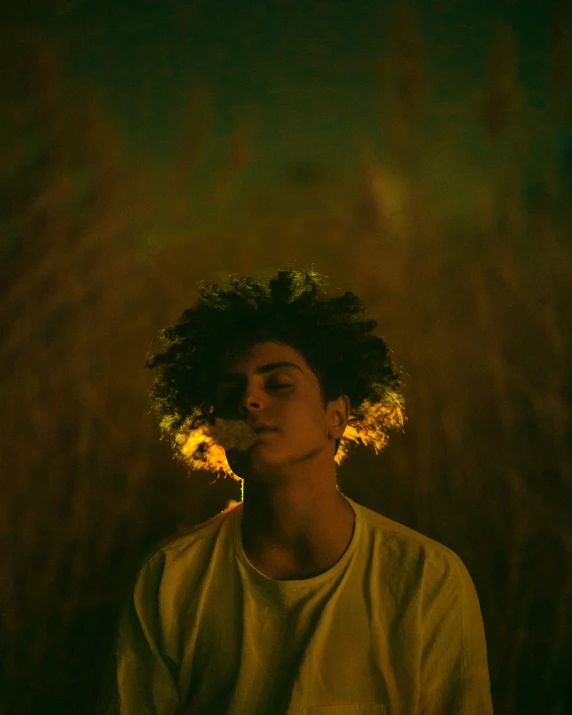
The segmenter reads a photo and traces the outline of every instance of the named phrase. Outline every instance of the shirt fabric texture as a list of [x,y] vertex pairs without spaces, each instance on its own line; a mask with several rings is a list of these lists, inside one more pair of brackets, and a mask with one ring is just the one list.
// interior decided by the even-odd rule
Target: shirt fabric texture
[[113,665],[113,677],[104,712],[113,715],[492,715],[492,708],[484,628],[478,598],[471,578],[459,555],[443,545],[346,497],[356,515],[353,534],[347,550],[331,568],[316,576],[300,580],[276,580],[263,575],[248,560],[243,549],[241,525],[242,503],[235,505],[161,547],[145,561],[119,623]]

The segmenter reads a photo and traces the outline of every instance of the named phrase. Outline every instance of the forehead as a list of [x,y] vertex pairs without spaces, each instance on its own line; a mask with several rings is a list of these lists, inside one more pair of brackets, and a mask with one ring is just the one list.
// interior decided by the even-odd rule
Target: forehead
[[301,352],[289,345],[273,341],[265,341],[257,343],[238,355],[232,355],[223,361],[221,366],[223,374],[243,374],[253,372],[267,372],[272,365],[278,367],[282,363],[289,363],[289,365],[282,365],[283,369],[288,369],[300,374],[311,372],[309,367]]

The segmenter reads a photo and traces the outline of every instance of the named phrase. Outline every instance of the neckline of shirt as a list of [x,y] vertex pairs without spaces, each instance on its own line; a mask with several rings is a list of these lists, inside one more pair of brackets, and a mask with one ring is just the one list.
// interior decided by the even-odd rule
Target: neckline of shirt
[[278,584],[281,589],[297,589],[303,587],[314,587],[333,578],[345,568],[356,548],[362,529],[362,518],[357,504],[345,495],[341,495],[347,500],[355,514],[354,527],[352,537],[346,550],[335,564],[325,572],[309,578],[285,580],[274,579],[262,573],[249,561],[243,548],[241,527],[242,519],[242,501],[235,507],[232,515],[233,521],[234,547],[235,555],[240,561],[252,577],[266,584]]

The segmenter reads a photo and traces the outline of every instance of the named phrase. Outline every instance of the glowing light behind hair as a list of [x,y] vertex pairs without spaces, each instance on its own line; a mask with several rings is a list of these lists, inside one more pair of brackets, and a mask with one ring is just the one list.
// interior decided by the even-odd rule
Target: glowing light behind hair
[[[198,409],[193,414],[188,416],[180,429],[173,434],[169,427],[172,418],[166,417],[161,421],[162,434],[170,434],[176,448],[176,457],[191,468],[207,470],[218,475],[241,481],[239,477],[233,473],[228,463],[225,450],[232,448],[246,449],[254,442],[255,434],[243,420],[224,420],[217,418],[213,424],[205,423],[191,430],[193,419],[201,414]],[[385,447],[389,439],[388,430],[403,428],[405,421],[403,398],[400,394],[389,390],[383,385],[376,385],[379,401],[366,400],[351,413],[344,433],[334,458],[338,467],[343,462],[354,444],[360,443],[367,447],[372,447],[377,454]]]

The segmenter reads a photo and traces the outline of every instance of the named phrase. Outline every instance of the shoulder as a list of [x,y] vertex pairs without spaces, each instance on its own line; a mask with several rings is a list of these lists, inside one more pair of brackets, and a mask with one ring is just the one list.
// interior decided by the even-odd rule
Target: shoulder
[[147,551],[142,560],[138,573],[138,581],[161,581],[166,570],[171,571],[185,570],[191,562],[196,573],[200,568],[200,563],[208,558],[223,528],[229,525],[229,520],[237,506],[233,504],[205,521],[189,529],[183,535],[171,536],[155,544]]
[[436,540],[353,501],[360,512],[365,530],[373,541],[378,543],[385,558],[397,569],[403,569],[407,572],[414,574],[428,584],[443,585],[447,583],[456,588],[462,583],[472,582],[465,565],[457,553],[450,548]]

